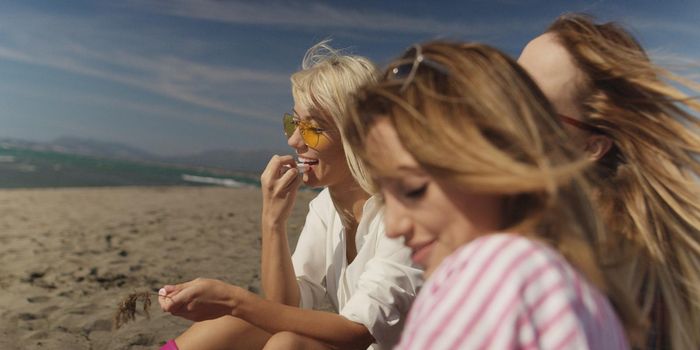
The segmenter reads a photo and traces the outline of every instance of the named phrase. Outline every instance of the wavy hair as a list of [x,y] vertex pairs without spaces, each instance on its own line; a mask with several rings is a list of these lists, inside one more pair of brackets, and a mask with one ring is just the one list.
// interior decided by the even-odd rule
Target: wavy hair
[[[318,113],[332,118],[337,128],[341,129],[346,116],[346,111],[351,104],[357,89],[364,84],[376,81],[377,69],[371,61],[364,57],[344,54],[329,45],[330,40],[326,39],[312,46],[306,53],[302,62],[302,69],[291,76],[293,99],[313,113]],[[362,164],[343,138],[342,142],[346,159],[351,172],[356,180],[363,189],[369,193],[373,193],[374,189],[370,184],[367,173]]]
[[[663,348],[670,345],[675,349],[700,349],[700,187],[699,183],[700,121],[700,104],[696,97],[689,96],[672,84],[698,92],[698,84],[675,75],[651,62],[641,46],[631,34],[615,23],[596,24],[591,17],[579,14],[568,14],[560,17],[547,29],[569,53],[584,76],[579,85],[578,103],[584,112],[584,119],[612,139],[613,147],[598,164],[592,175],[597,187],[597,203],[611,236],[607,241],[616,243],[606,249],[613,249],[616,253],[609,255],[635,259],[633,263],[619,269],[626,288],[637,295],[642,309],[660,329],[656,330],[662,337],[660,344]],[[652,310],[661,307],[661,312]]]
[[370,129],[379,118],[388,118],[395,129],[402,144],[423,168],[434,177],[467,191],[502,195],[505,201],[503,230],[545,241],[556,249],[612,301],[631,339],[638,338],[643,331],[634,302],[600,268],[594,247],[604,229],[591,203],[588,184],[583,172],[591,164],[569,141],[547,99],[523,69],[508,56],[486,45],[470,43],[453,43],[437,41],[421,45],[424,58],[447,69],[442,72],[425,63],[419,64],[412,82],[396,78],[391,69],[411,64],[413,58],[409,52],[389,66],[383,79],[361,89],[344,127],[345,138],[371,172],[373,159],[364,146]]

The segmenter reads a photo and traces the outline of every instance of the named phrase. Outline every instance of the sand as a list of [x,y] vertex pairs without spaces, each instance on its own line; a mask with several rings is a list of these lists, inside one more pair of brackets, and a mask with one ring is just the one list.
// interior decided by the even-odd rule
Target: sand
[[[217,278],[259,292],[259,256],[260,242],[259,223],[261,200],[260,190],[255,188],[229,189],[214,187],[166,187],[130,188],[0,190],[0,349],[153,349],[185,330],[191,322],[161,312],[154,297],[150,320],[142,314],[118,330],[112,330],[112,319],[118,302],[133,291],[157,291],[163,284],[187,281],[199,277]],[[309,200],[315,196],[315,192],[301,192],[288,225],[291,244],[295,244],[296,237],[304,221]]]

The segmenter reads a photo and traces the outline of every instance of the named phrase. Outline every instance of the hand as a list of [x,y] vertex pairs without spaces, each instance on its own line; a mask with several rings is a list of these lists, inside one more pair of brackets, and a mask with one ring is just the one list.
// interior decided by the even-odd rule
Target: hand
[[[296,164],[292,156],[282,156],[274,155],[261,175],[261,185],[263,196],[263,207],[262,212],[263,224],[274,225],[284,225],[286,222],[291,212],[301,180],[296,169]],[[291,168],[285,171],[285,166],[289,166]]]
[[218,280],[198,278],[192,281],[176,285],[167,285],[159,291],[159,296],[158,300],[162,310],[183,318],[194,321],[201,321],[218,318],[225,315],[232,315],[234,311],[241,301],[238,297],[243,290],[236,286],[230,285]]

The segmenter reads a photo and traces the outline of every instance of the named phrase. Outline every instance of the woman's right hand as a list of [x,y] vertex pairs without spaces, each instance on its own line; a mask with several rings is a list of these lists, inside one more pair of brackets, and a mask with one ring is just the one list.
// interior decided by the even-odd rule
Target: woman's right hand
[[293,157],[289,155],[282,156],[274,155],[269,162],[261,176],[261,184],[263,197],[262,214],[262,224],[274,227],[285,224],[291,212],[301,180],[296,164]]

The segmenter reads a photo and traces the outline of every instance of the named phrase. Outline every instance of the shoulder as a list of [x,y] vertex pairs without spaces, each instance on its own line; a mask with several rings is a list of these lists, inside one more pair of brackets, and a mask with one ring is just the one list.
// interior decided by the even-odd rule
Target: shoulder
[[561,264],[565,260],[558,254],[544,243],[516,234],[503,234],[490,234],[476,239],[457,250],[443,261],[438,270],[452,273],[470,270],[477,272],[486,270],[512,274],[522,270],[534,264]]
[[491,234],[476,239],[456,251],[442,262],[431,278],[431,287],[427,292],[443,289],[449,289],[457,291],[461,289],[469,289],[461,292],[474,293],[483,288],[503,288],[522,291],[533,284],[537,284],[543,278],[550,280],[569,280],[577,277],[573,269],[562,256],[544,243],[516,234]]
[[[545,243],[516,234],[491,234],[474,240],[456,251],[444,260],[425,285],[413,308],[413,321],[423,324],[428,323],[436,326],[427,330],[420,330],[409,324],[417,342],[437,343],[472,344],[466,348],[480,347],[474,344],[499,344],[503,342],[514,344],[529,344],[532,339],[539,339],[544,343],[556,343],[562,334],[573,334],[576,344],[597,344],[591,335],[609,336],[623,343],[624,338],[611,307],[607,304],[607,300],[593,287],[559,254]],[[453,339],[448,334],[468,334]],[[595,346],[579,348],[604,348]],[[509,346],[493,346],[498,349]]]

